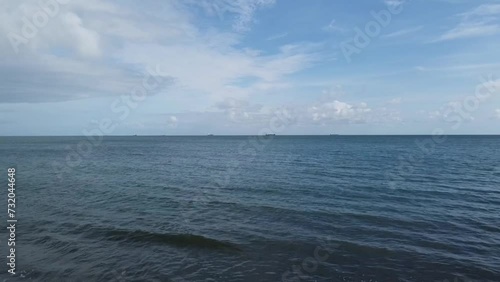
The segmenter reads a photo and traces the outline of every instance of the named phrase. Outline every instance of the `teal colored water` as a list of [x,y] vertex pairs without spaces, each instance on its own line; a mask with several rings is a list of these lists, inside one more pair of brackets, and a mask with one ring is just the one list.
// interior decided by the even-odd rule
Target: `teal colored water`
[[[15,165],[17,189],[17,275],[12,277],[3,270],[0,279],[7,281],[376,281],[500,281],[500,136],[450,136],[436,144],[430,136],[371,136],[165,137],[140,137],[106,137],[99,143],[79,143],[87,137],[0,137],[1,168],[4,172],[4,194],[0,210],[6,211],[7,168]],[[2,228],[1,253],[7,254],[7,230]]]

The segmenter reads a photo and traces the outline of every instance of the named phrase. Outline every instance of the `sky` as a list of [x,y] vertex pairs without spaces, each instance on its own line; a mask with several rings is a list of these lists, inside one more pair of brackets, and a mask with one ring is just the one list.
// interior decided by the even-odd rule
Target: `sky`
[[488,0],[186,0],[153,1],[46,0],[36,1],[0,0],[0,135],[142,135],[252,135],[265,133],[296,134],[500,134],[500,1]]

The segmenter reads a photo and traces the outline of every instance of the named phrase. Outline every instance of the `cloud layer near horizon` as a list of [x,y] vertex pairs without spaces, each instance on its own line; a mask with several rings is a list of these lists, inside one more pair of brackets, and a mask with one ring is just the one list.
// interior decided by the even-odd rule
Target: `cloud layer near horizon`
[[[78,134],[93,120],[109,115],[113,102],[130,94],[152,69],[169,83],[148,92],[147,96],[116,129],[116,134],[142,133],[147,134],[204,134],[208,131],[216,133],[251,134],[266,126],[276,111],[287,109],[296,122],[284,131],[290,133],[325,133],[338,130],[347,133],[412,133],[407,125],[412,124],[414,133],[425,133],[437,126],[446,126],[446,119],[436,119],[435,112],[451,102],[462,101],[473,93],[482,76],[498,74],[500,62],[496,47],[500,44],[496,35],[499,31],[500,4],[493,2],[451,4],[445,1],[438,1],[425,5],[418,1],[373,1],[357,7],[339,3],[325,3],[314,5],[268,0],[145,1],[140,3],[115,1],[77,0],[14,1],[2,0],[0,35],[0,105],[2,120],[13,120],[1,127],[0,135]],[[369,43],[347,60],[341,48],[341,43],[356,38],[373,19],[373,15],[402,5],[404,15],[392,15],[388,25],[380,24],[381,31],[369,39]],[[490,101],[469,114],[475,119],[463,118],[467,123],[460,130],[478,129],[473,124],[478,121],[488,122],[480,129],[486,132],[495,130],[499,97],[492,95]],[[444,8],[432,13],[434,23],[429,23],[418,14],[419,9],[431,5]],[[49,122],[52,128],[43,128]]]

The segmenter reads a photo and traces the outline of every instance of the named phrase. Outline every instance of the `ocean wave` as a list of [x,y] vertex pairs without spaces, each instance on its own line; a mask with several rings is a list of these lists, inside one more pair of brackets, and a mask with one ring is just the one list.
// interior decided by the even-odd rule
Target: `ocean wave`
[[190,234],[179,234],[157,233],[139,230],[122,230],[117,229],[113,230],[107,230],[103,231],[102,236],[109,240],[131,242],[142,242],[166,244],[181,247],[188,247],[220,250],[241,252],[242,250],[234,244],[198,235]]

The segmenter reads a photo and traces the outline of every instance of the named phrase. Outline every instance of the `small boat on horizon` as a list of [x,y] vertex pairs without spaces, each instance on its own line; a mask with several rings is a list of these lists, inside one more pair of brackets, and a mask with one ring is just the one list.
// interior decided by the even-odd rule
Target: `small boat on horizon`
[[269,136],[276,136],[276,134],[265,134],[264,136],[268,137]]

